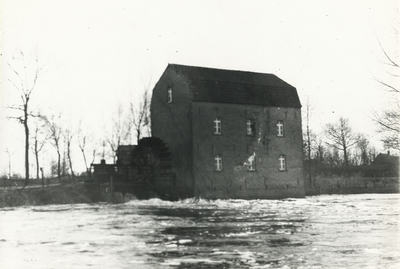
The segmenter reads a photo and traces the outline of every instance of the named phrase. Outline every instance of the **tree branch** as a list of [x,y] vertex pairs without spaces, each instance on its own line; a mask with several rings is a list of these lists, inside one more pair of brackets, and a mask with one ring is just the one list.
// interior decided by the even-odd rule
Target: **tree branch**
[[11,109],[15,110],[24,111],[24,108],[22,106],[18,106],[12,105],[14,106],[8,106],[7,109]]
[[386,57],[389,61],[391,66],[398,67],[400,66],[393,60],[391,58],[386,52],[381,43],[379,39],[378,38],[378,42],[382,50]]
[[25,122],[22,116],[18,117],[17,117],[10,116],[6,118],[9,119],[17,120],[20,122],[18,123],[24,124]]
[[375,77],[375,79],[377,82],[390,89],[392,89],[388,91],[390,92],[399,93],[400,91],[399,89],[395,88],[395,87],[388,84],[380,80]]
[[[12,71],[16,74],[20,81],[21,85],[21,89],[23,92],[24,88],[24,84],[22,79],[19,73],[13,68],[12,67],[10,64],[10,63],[7,62],[7,64]],[[14,82],[13,84],[15,85]],[[17,88],[19,89],[18,86]]]

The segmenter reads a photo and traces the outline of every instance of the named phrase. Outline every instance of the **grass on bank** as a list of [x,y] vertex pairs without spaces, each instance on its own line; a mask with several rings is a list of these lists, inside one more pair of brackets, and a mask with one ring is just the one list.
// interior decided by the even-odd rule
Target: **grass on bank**
[[88,186],[82,183],[71,184],[73,183],[68,183],[55,186],[51,186],[43,188],[39,187],[21,189],[21,187],[17,188],[5,188],[0,189],[0,207],[27,206],[38,205],[61,204],[90,203],[102,202],[106,201],[106,198],[100,189],[93,186]]

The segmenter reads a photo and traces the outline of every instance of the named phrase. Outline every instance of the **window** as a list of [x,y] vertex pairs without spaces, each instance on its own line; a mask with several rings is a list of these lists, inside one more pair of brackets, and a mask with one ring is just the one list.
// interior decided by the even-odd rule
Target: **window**
[[255,152],[253,155],[248,158],[248,171],[255,171],[256,169],[255,162],[256,158],[255,157]]
[[214,121],[214,134],[219,135],[221,134],[221,120],[220,118],[216,118]]
[[279,171],[285,171],[286,169],[286,159],[285,155],[280,155],[279,160]]
[[284,133],[284,128],[283,121],[278,121],[277,124],[277,136],[278,136],[282,137]]
[[255,125],[254,120],[250,119],[247,119],[246,126],[246,134],[249,136],[254,136],[255,132]]
[[222,171],[222,155],[219,154],[215,156],[215,171]]
[[172,103],[172,88],[171,87],[169,88],[168,89],[167,99],[168,103]]

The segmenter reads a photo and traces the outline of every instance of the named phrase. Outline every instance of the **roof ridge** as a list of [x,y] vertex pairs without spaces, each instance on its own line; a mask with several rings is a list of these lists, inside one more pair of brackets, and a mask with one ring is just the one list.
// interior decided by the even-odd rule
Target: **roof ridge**
[[186,65],[180,64],[168,63],[168,66],[176,67],[180,66],[184,67],[195,68],[208,69],[226,71],[231,71],[235,72],[248,73],[264,75],[271,75],[276,77],[280,79],[279,77],[272,73],[268,73],[256,71],[249,71],[238,69],[231,69],[219,68],[200,66]]

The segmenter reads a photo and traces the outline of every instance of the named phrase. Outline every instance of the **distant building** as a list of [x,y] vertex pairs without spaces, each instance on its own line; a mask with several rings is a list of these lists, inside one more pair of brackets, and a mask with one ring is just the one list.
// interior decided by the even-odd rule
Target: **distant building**
[[377,177],[398,177],[399,175],[399,158],[400,157],[391,155],[389,151],[388,150],[387,154],[383,154],[383,153],[378,154],[372,164],[373,171],[373,175]]
[[198,196],[208,198],[241,198],[245,199],[268,198],[304,197],[302,150],[301,104],[296,89],[273,74],[268,74],[188,66],[169,64],[152,91],[151,114],[152,136],[160,138],[167,146],[171,154],[172,162],[172,169],[176,174],[176,187],[180,197]]

